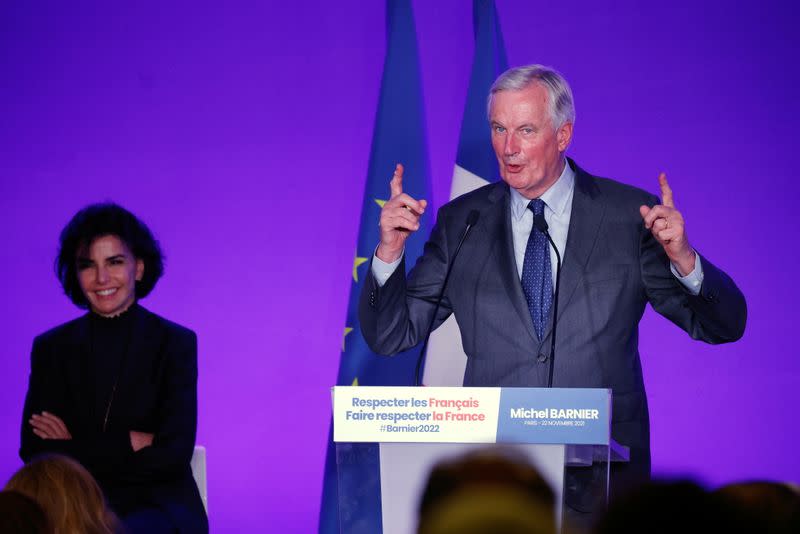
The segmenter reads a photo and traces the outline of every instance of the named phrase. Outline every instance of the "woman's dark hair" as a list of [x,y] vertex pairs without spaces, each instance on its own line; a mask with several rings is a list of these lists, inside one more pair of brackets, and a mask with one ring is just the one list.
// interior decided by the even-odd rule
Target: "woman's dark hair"
[[87,206],[75,214],[60,234],[60,248],[55,264],[56,274],[60,281],[65,293],[76,306],[87,309],[89,304],[79,285],[76,269],[76,261],[78,252],[99,237],[110,235],[118,237],[128,248],[135,258],[144,261],[144,273],[141,281],[136,281],[135,294],[137,300],[147,296],[153,289],[163,273],[163,256],[159,245],[146,225],[128,210],[114,203],[100,203]]

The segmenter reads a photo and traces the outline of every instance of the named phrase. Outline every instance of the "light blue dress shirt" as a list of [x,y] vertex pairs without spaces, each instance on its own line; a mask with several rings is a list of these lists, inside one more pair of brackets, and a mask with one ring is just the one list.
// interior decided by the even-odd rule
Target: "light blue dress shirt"
[[[572,169],[565,163],[564,168],[558,180],[540,197],[545,203],[544,215],[548,226],[548,231],[559,252],[563,261],[572,207],[572,201],[574,194],[575,177]],[[523,197],[516,189],[510,188],[511,198],[510,206],[513,243],[518,275],[521,280],[527,242],[533,227],[533,212],[527,207],[531,200]],[[551,261],[552,287],[555,288],[557,263],[557,258],[551,248],[549,256]]]

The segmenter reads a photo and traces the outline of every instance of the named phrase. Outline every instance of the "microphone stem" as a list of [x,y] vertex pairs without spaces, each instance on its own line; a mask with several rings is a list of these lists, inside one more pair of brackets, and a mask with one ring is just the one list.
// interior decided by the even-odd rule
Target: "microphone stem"
[[419,354],[415,370],[415,386],[421,386],[421,380],[420,372],[425,358],[425,354],[432,331],[449,279],[456,258],[472,226],[471,224],[467,224],[458,244],[446,273],[442,288],[436,303],[433,314],[427,329],[427,333],[423,344]]
[[558,302],[561,268],[561,258],[557,248],[551,236],[546,229],[544,233],[556,254],[557,260],[556,282],[554,294],[553,313],[553,324],[551,338],[551,345],[550,360],[548,380],[548,388],[552,388],[554,368],[555,348],[556,340],[558,312]]

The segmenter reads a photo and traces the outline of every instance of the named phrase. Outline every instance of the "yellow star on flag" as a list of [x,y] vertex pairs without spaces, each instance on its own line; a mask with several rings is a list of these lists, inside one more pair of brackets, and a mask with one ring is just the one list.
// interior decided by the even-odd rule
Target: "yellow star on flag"
[[388,201],[379,199],[374,199],[374,200],[382,209],[385,204]]
[[345,339],[347,335],[353,331],[353,328],[349,327],[345,327],[342,342],[342,352],[346,351],[345,350]]
[[368,258],[364,257],[360,257],[356,256],[354,260],[353,270],[352,273],[354,282],[358,282],[358,275],[357,268],[362,264],[368,261]]

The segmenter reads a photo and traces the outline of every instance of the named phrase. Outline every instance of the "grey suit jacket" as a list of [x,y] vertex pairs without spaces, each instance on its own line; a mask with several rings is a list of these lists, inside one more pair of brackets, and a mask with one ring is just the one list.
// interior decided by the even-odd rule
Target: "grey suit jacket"
[[[631,447],[631,461],[640,472],[649,472],[649,419],[638,348],[638,325],[647,303],[695,338],[711,343],[734,341],[742,336],[746,320],[746,301],[732,280],[701,255],[705,281],[698,296],[688,293],[670,271],[666,253],[643,225],[638,206],[658,204],[658,199],[645,191],[586,173],[569,160],[576,174],[575,191],[561,278],[553,385],[557,387],[603,387],[613,389],[612,436],[620,443]],[[553,316],[542,340],[536,336],[516,268],[512,243],[509,187],[500,181],[461,196],[442,207],[424,253],[406,279],[404,266],[399,267],[381,288],[371,274],[362,291],[359,310],[362,333],[373,351],[390,355],[407,349],[421,342],[435,308],[435,300],[470,211],[479,210],[480,217],[457,258],[436,322],[437,327],[453,312],[460,328],[467,361],[464,386],[547,387]]]

